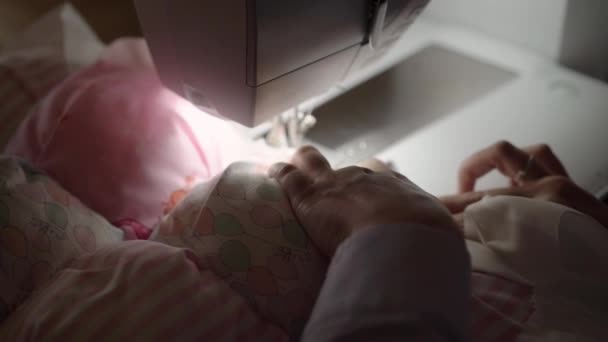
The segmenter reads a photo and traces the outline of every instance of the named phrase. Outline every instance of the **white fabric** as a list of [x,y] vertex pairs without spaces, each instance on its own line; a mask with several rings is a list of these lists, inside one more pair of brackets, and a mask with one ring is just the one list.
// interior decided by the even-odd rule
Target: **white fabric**
[[574,340],[579,341],[608,340],[608,291],[608,230],[593,219],[572,209],[553,203],[522,198],[501,196],[486,199],[468,208],[465,213],[465,226],[467,230],[477,232],[480,242],[469,242],[474,270],[493,268],[505,277],[530,282],[535,288],[534,299],[536,310],[529,322],[528,329],[520,339],[525,340]]

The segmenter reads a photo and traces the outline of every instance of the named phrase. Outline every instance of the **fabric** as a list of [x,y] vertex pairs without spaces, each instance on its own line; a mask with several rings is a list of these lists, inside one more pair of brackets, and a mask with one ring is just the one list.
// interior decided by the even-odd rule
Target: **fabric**
[[340,246],[330,266],[325,283],[301,341],[468,341],[470,260],[463,240],[457,236],[434,228],[415,225],[377,227],[355,234]]
[[[99,63],[78,73],[52,92],[26,120],[8,146],[6,152],[24,158],[47,172],[89,206],[114,223],[119,224],[126,220],[135,221],[150,228],[181,199],[180,194],[188,190],[195,182],[208,178],[211,165],[185,120],[171,106],[174,99],[169,92],[161,88],[153,74]],[[206,151],[213,151],[213,146],[208,146]]]
[[123,236],[122,232],[111,225],[101,217],[87,208],[77,199],[64,190],[55,182],[25,163],[14,158],[0,157],[0,322],[6,318],[31,292],[42,287],[53,275],[73,260],[104,245],[121,241]]
[[0,148],[4,148],[8,141],[27,114],[52,88],[68,77],[71,72],[93,62],[103,48],[103,45],[71,5],[66,4],[58,7],[34,23],[22,33],[14,37],[4,45],[0,52],[0,120]]
[[128,241],[103,248],[80,258],[56,276],[44,289],[33,294],[7,321],[0,329],[0,341],[69,341],[126,341],[178,341],[182,342],[197,341],[261,341],[276,342],[287,341],[286,334],[274,326],[260,319],[243,298],[238,295],[223,281],[212,272],[199,267],[197,257],[191,252],[148,241]]
[[[262,294],[275,290],[276,284],[281,284],[279,290],[285,292],[285,286],[297,286],[302,277],[295,278],[295,274],[306,275],[306,267],[302,273],[302,266],[297,267],[290,262],[297,254],[280,251],[281,260],[276,260],[276,255],[264,260],[268,246],[251,239],[250,236],[262,236],[276,240],[276,236],[268,233],[281,225],[275,222],[294,220],[286,201],[276,183],[264,177],[264,168],[250,164],[240,163],[232,166],[217,179],[194,189],[160,225],[151,239],[175,246],[190,248],[200,255],[206,267],[213,270],[242,295],[250,301],[254,307],[272,322],[278,323],[289,331],[292,337],[297,338],[301,325],[306,319],[296,320],[297,325],[286,323],[284,318],[292,319],[289,312],[277,308],[289,306],[289,297],[279,296],[275,306],[266,307],[267,300]],[[500,277],[500,268],[489,267],[485,272],[472,272],[471,277],[471,290],[470,305],[471,311],[470,336],[472,341],[516,341],[534,310],[532,299],[534,288],[527,283]],[[242,249],[222,249],[223,243],[230,247],[236,241],[242,242]],[[253,266],[245,273],[238,267],[250,260]],[[262,280],[262,269],[267,269],[266,286],[254,280]],[[311,309],[300,311],[300,317],[307,318]],[[311,286],[309,292],[316,296],[317,286]],[[326,269],[321,262],[318,269]],[[257,273],[259,277],[246,276]],[[282,236],[290,238],[284,231]],[[287,279],[297,283],[291,285]]]
[[[212,334],[214,340],[226,341],[287,339],[296,340],[310,310],[310,301],[299,314],[293,314],[293,304],[302,303],[302,279],[313,264],[306,263],[301,254],[301,235],[275,222],[287,223],[293,218],[277,184],[262,176],[262,168],[242,162],[232,167],[214,181],[194,189],[160,225],[152,238],[165,245],[128,243],[78,258],[66,273],[78,270],[77,276],[59,275],[57,280],[38,291],[20,307],[0,330],[8,339],[17,341],[33,336],[49,336],[50,340],[81,340],[95,334],[100,327],[115,326],[112,337],[120,340],[136,339],[149,341],[170,339]],[[477,270],[470,274],[471,295],[468,299],[458,284],[466,280],[467,263],[460,265],[457,245],[443,232],[424,227],[378,227],[377,232],[349,239],[336,255],[308,328],[306,338],[322,341],[338,336],[351,340],[418,340],[462,340],[468,326],[471,341],[513,341],[560,340],[578,340],[578,335],[531,329],[530,318],[536,314],[536,294],[533,285]],[[150,320],[146,317],[156,317],[156,324],[147,335],[139,330]],[[192,288],[203,287],[207,295],[196,295],[179,284],[192,284]],[[473,263],[487,267],[487,260],[478,260],[480,254],[470,248]],[[274,249],[267,247],[280,240],[293,249],[287,252],[284,245]],[[224,309],[191,314],[195,307]],[[192,329],[185,317],[203,322]],[[470,309],[470,321],[455,311]],[[190,247],[193,251],[163,246],[168,244]],[[188,261],[189,267],[178,266],[173,260]],[[371,292],[381,282],[383,291]],[[154,304],[136,305],[145,300]],[[178,330],[185,335],[169,335]],[[43,308],[49,315],[38,315]],[[170,256],[176,253],[182,256],[176,259]],[[282,305],[284,311],[273,311]],[[324,263],[315,266],[324,270]],[[263,254],[270,249],[271,256]],[[91,322],[82,319],[91,316]],[[289,332],[282,333],[281,326]],[[447,285],[449,290],[440,290]]]
[[138,234],[130,230],[133,224],[150,230],[198,183],[222,172],[234,160],[247,160],[270,163],[284,159],[285,155],[267,147],[256,145],[238,134],[230,123],[207,115],[162,86],[154,71],[146,67],[133,67],[134,62],[118,66],[116,53],[113,58],[105,56],[104,60],[77,73],[52,92],[23,123],[7,147],[6,153],[24,158],[37,167],[47,172],[90,207],[115,224],[124,228],[132,239]]
[[165,217],[153,234],[151,240],[190,249],[198,255],[206,267],[212,270],[234,289],[250,302],[253,308],[269,321],[279,325],[288,331],[293,340],[297,340],[310,314],[323,280],[327,265],[325,260],[311,242],[293,214],[288,200],[276,181],[268,177],[266,169],[254,163],[235,163],[214,180],[193,189],[171,214]]
[[479,241],[469,243],[474,269],[485,272],[491,269],[496,274],[523,284],[527,283],[535,289],[529,301],[534,307],[533,313],[523,326],[518,340],[533,341],[555,340],[566,341],[602,341],[608,339],[608,330],[605,323],[608,319],[608,293],[605,288],[608,281],[608,230],[593,219],[577,211],[554,203],[515,197],[500,196],[486,199],[468,208],[465,212],[465,226],[479,235]]
[[471,314],[470,332],[472,341],[487,342],[495,341],[506,342],[516,341],[524,331],[528,321],[535,310],[533,301],[534,287],[491,274],[480,272],[471,272],[471,298],[470,302]]

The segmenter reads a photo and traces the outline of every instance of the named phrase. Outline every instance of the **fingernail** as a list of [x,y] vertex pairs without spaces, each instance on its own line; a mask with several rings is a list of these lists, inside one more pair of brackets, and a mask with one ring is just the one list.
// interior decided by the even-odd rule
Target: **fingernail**
[[280,173],[285,167],[289,166],[289,164],[283,163],[278,163],[269,167],[268,172],[269,177],[273,178],[277,178]]

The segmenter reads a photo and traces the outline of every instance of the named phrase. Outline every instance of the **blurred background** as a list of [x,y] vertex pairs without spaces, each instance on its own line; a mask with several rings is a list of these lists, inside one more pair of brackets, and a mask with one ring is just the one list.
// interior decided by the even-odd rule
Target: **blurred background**
[[[564,65],[598,79],[608,81],[608,34],[608,2],[604,0],[513,0],[509,1],[495,0],[433,0],[424,16],[469,27],[522,46],[558,61]],[[83,16],[94,28],[104,42],[109,42],[118,37],[141,35],[132,0],[75,0],[71,2]],[[0,0],[0,44],[7,37],[23,28],[29,23],[63,1],[59,0]]]
[[[136,36],[140,35],[140,30],[132,0],[75,0],[70,1],[83,16],[95,29],[97,33],[103,41],[108,42],[122,36]],[[0,43],[15,33],[17,33],[39,17],[58,5],[67,1],[59,0],[0,0]]]

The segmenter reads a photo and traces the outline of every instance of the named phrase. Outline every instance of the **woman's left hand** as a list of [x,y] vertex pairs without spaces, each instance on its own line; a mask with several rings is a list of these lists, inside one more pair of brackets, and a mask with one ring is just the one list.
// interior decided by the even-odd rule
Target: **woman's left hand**
[[[592,195],[581,188],[571,180],[562,164],[547,145],[537,145],[521,149],[504,140],[474,154],[462,164],[459,174],[460,194],[441,198],[442,202],[448,207],[457,222],[462,220],[461,214],[465,211],[468,206],[480,201],[484,196],[519,196],[558,203],[579,211],[595,219],[604,226],[608,228],[608,207]],[[511,180],[511,187],[486,191],[474,191],[476,180],[489,172],[495,168]]]

